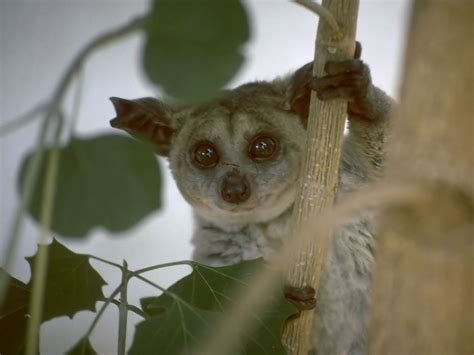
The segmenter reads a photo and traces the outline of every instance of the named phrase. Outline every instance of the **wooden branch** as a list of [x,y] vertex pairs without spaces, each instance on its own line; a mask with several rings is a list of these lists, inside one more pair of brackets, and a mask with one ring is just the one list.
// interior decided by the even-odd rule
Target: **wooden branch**
[[[292,218],[292,232],[294,236],[299,235],[316,215],[326,208],[331,206],[337,191],[339,164],[341,155],[345,118],[347,110],[347,102],[343,101],[322,102],[318,100],[316,94],[312,91],[307,133],[307,141],[308,147],[302,168],[299,195]],[[327,21],[319,21],[314,63],[313,74],[317,76],[325,75],[324,66],[328,60],[352,59],[355,47],[355,38],[358,7],[358,0],[323,0],[322,5],[334,16],[343,34],[342,38],[335,33]],[[327,242],[330,231],[326,234],[320,235],[308,235],[300,250],[290,259],[287,274],[287,281],[289,285],[298,287],[311,286],[318,291]],[[283,335],[283,341],[291,354],[307,354],[313,334],[314,311],[303,311],[298,319],[288,322]]]
[[474,4],[471,0],[447,1],[419,1],[414,2],[400,106],[395,117],[387,164],[387,182],[419,184],[432,187],[432,192],[424,198],[387,210],[381,221],[373,295],[370,354],[398,355],[403,354],[471,354],[474,348],[473,299],[474,261],[473,257],[474,213],[473,147],[474,45],[472,34],[474,19]]

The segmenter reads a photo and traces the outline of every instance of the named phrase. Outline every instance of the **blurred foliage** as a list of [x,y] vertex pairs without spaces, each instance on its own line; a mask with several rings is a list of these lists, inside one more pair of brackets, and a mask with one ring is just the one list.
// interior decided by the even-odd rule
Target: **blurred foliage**
[[167,94],[185,102],[199,102],[215,97],[218,92],[237,72],[244,60],[242,53],[242,48],[250,36],[249,24],[245,10],[239,0],[202,0],[198,1],[188,0],[155,0],[151,15],[146,26],[146,41],[143,54],[144,69],[150,80],[164,89]]
[[[123,231],[135,225],[147,215],[161,207],[161,179],[159,167],[156,159],[148,147],[132,139],[116,135],[104,135],[93,138],[81,139],[74,137],[67,146],[60,148],[59,166],[53,210],[52,230],[60,235],[72,237],[84,237],[92,228],[101,226],[113,232]],[[39,221],[43,195],[42,191],[47,169],[47,159],[43,159],[39,178],[35,187],[33,199],[28,212]],[[30,153],[22,164],[19,184],[21,187],[27,165],[32,157]],[[48,149],[46,155],[52,150]]]

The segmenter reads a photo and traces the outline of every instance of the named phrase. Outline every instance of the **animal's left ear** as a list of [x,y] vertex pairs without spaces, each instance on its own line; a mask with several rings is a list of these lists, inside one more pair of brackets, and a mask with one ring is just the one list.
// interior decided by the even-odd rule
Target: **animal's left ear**
[[173,136],[175,132],[171,124],[172,111],[167,105],[156,99],[150,97],[131,100],[115,97],[110,98],[114,106],[117,116],[109,122],[112,127],[124,130],[136,138],[149,144],[156,153],[163,156],[168,156],[172,141]]
[[289,86],[288,94],[289,102],[291,110],[298,114],[305,128],[306,128],[309,111],[310,98],[311,94],[310,82],[312,78],[312,70],[313,62],[310,62],[298,69],[293,75],[290,79]]

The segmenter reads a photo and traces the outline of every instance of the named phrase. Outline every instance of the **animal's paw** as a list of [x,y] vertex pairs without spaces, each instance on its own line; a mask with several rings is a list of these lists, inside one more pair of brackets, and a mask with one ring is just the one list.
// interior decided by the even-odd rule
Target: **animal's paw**
[[316,295],[315,289],[310,286],[300,287],[302,288],[291,286],[285,286],[284,291],[285,297],[299,309],[300,311],[305,310],[309,310],[315,308],[316,304],[315,293]]
[[343,61],[328,61],[325,66],[326,76],[316,77],[311,80],[310,87],[317,92],[317,96],[321,100],[343,99],[348,100],[350,105],[361,103],[365,101],[369,89],[372,84],[369,67],[359,59],[351,59]]

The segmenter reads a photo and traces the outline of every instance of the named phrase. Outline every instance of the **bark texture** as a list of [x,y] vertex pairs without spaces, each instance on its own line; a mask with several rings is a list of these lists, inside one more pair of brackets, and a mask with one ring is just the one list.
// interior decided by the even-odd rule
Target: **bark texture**
[[373,298],[370,354],[471,354],[474,350],[473,290],[474,278],[473,220],[474,212],[474,147],[473,143],[474,57],[474,3],[470,0],[442,1],[417,0],[414,4],[409,38],[400,106],[395,118],[387,165],[387,182],[418,185],[423,196],[386,210],[382,215]]
[[[331,206],[337,191],[339,164],[342,148],[342,143],[347,106],[347,102],[341,100],[328,102],[319,101],[313,91],[311,101],[307,130],[308,146],[301,174],[300,189],[300,194],[295,206],[292,222],[292,232],[295,237],[304,230],[306,225],[319,213],[324,209]],[[322,5],[332,13],[341,28],[343,36],[339,37],[327,22],[323,19],[319,20],[314,63],[313,74],[317,76],[325,76],[324,65],[329,60],[340,60],[352,58],[355,46],[355,37],[359,0],[323,0]],[[298,287],[311,286],[316,290],[318,289],[329,232],[325,234],[307,236],[299,251],[290,259],[287,274],[288,284]],[[313,334],[314,311],[302,311],[300,317],[287,323],[284,331],[283,342],[291,354],[307,354]]]

